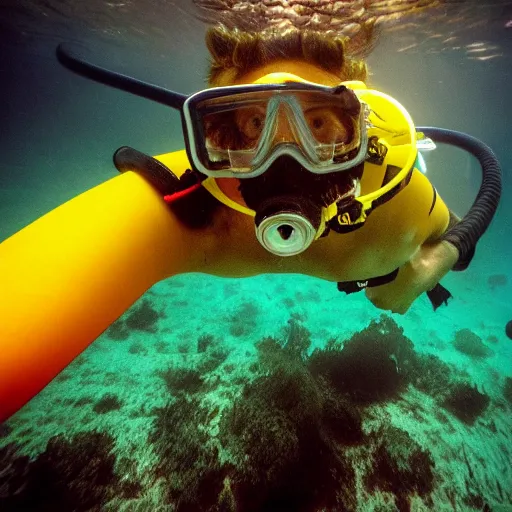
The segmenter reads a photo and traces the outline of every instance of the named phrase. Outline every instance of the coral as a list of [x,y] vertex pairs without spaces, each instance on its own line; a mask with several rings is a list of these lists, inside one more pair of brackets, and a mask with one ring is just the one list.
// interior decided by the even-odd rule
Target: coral
[[309,359],[309,367],[313,375],[317,377],[322,376],[339,392],[347,394],[353,402],[364,404],[394,399],[404,390],[410,379],[410,375],[417,365],[417,361],[413,349],[412,342],[404,336],[402,331],[393,320],[383,315],[378,323],[374,321],[363,331],[354,335],[351,339],[346,342],[341,350],[332,349],[333,344],[326,350],[316,350]]
[[506,400],[512,405],[512,379],[511,377],[507,377],[506,376],[503,390],[503,394]]
[[225,361],[229,354],[228,350],[217,349],[209,353],[208,357],[205,358],[199,365],[198,370],[202,373],[207,373],[213,371]]
[[273,371],[275,368],[280,366],[285,361],[281,345],[278,340],[272,337],[266,337],[256,343],[256,348],[258,352],[258,358],[259,364],[253,369],[256,370],[262,367],[267,371]]
[[202,386],[203,382],[200,374],[196,369],[178,368],[174,368],[172,367],[165,371],[158,372],[158,375],[163,378],[166,383],[167,387],[171,393],[185,392],[190,394],[197,393]]
[[429,354],[430,355],[417,355],[417,364],[415,368],[411,373],[411,382],[416,388],[437,399],[444,399],[447,389],[451,386],[452,376],[452,368],[437,357]]
[[239,337],[249,334],[256,328],[259,311],[257,307],[253,303],[247,302],[243,302],[238,309],[231,317],[231,323],[229,329],[229,331],[232,336]]
[[110,393],[106,393],[94,406],[93,409],[95,413],[102,414],[107,413],[116,410],[121,409],[122,403],[116,395]]
[[154,309],[151,303],[147,298],[129,310],[126,317],[125,323],[127,327],[131,329],[153,333],[157,332],[157,322],[160,317],[159,313]]
[[326,387],[323,391],[322,416],[322,428],[326,431],[330,438],[341,444],[346,445],[357,444],[363,442],[364,438],[362,427],[362,419],[360,411],[352,404],[332,391],[332,389]]
[[372,471],[365,478],[365,484],[369,490],[379,489],[393,493],[396,499],[396,505],[399,511],[408,512],[410,508],[408,497],[415,493],[431,504],[429,494],[433,491],[434,477],[433,470],[435,465],[430,454],[422,449],[406,432],[394,427],[389,427],[379,434],[379,443],[373,457]]
[[236,497],[238,509],[251,511],[264,510],[291,510],[312,511],[324,509],[341,510],[353,510],[355,501],[354,472],[337,443],[352,444],[362,439],[361,419],[349,404],[322,380],[316,380],[309,370],[304,360],[309,346],[309,333],[294,322],[282,342],[268,337],[257,344],[262,375],[244,388],[243,395],[235,403],[231,411],[224,414],[221,423],[221,436],[229,450],[238,462],[237,474],[233,476],[231,486]]
[[[297,510],[311,512],[323,509],[336,510],[354,510],[356,505],[355,474],[341,447],[362,441],[362,421],[358,410],[321,378],[316,380],[309,370],[306,359],[310,341],[308,332],[294,319],[281,340],[266,338],[258,344],[259,363],[253,380],[245,383],[244,390],[231,409],[219,411],[218,406],[211,410],[201,407],[201,395],[178,394],[176,399],[157,411],[150,439],[159,458],[154,477],[165,479],[166,501],[178,512],[202,510],[223,511]],[[199,373],[178,374],[171,368],[165,377],[171,389],[188,387],[180,384],[189,379],[200,390]],[[212,415],[221,417],[214,443],[211,439],[209,431]]]
[[[297,427],[287,416],[284,412],[268,406],[263,399],[243,397],[245,398],[235,405],[229,415],[223,427],[227,428],[232,435],[240,439],[240,461],[245,460],[247,477],[254,484],[264,486],[266,481],[277,481],[284,478],[290,466],[298,463],[299,441]],[[232,447],[233,451],[238,451]]]
[[456,383],[449,391],[447,396],[441,405],[464,423],[468,425],[473,425],[476,420],[484,413],[490,402],[490,398],[485,394],[480,393],[478,390],[467,383]]
[[256,344],[260,364],[268,371],[272,371],[283,366],[292,364],[302,366],[306,359],[309,348],[311,344],[310,333],[298,320],[291,318],[288,322],[288,327],[284,329],[281,339],[277,339],[270,337],[264,338]]
[[[114,494],[114,487],[120,482],[114,472],[115,457],[112,453],[114,443],[111,437],[106,434],[94,432],[79,434],[70,441],[61,436],[56,436],[50,439],[45,451],[27,465],[28,457],[12,458],[12,452],[9,456],[11,463],[9,467],[16,469],[11,476],[6,496],[0,495],[0,507],[4,512],[26,510],[71,510],[79,512],[91,510],[99,510]],[[1,484],[0,488],[5,489]]]
[[166,354],[167,354],[169,350],[169,346],[166,342],[159,340],[161,341],[157,341],[154,346],[157,353]]
[[305,360],[307,356],[309,348],[311,344],[311,335],[308,329],[303,326],[297,319],[292,317],[288,322],[288,328],[282,345],[285,351],[295,358]]
[[167,503],[173,504],[177,512],[189,512],[201,510],[212,510],[223,490],[223,483],[229,468],[219,463],[217,450],[208,445],[208,435],[200,427],[205,424],[207,417],[207,411],[200,409],[198,400],[188,400],[184,395],[180,395],[177,400],[158,410],[149,439],[154,445],[154,449],[160,459],[156,469],[156,477],[163,477],[166,481],[167,494],[166,499]]
[[504,286],[508,284],[508,278],[506,274],[496,274],[489,276],[487,282],[492,291],[493,290],[499,286]]
[[14,443],[12,443],[0,448],[0,510],[15,510],[17,502],[22,500],[22,494],[26,486],[29,463],[29,456],[18,456],[17,447]]
[[129,330],[122,319],[120,319],[111,324],[110,326],[106,331],[106,335],[110,338],[117,341],[126,340],[129,336]]
[[[238,471],[232,485],[239,510],[255,511],[264,510],[291,510],[312,511],[325,509],[338,510],[353,510],[355,501],[355,486],[353,469],[335,445],[324,435],[318,419],[313,416],[318,404],[309,404],[309,398],[313,393],[307,391],[299,402],[290,401],[291,409],[282,409],[266,402],[266,398],[277,390],[278,384],[265,379],[249,389],[223,421],[223,432],[230,437],[227,443],[233,453],[237,455],[239,460]],[[279,391],[286,393],[288,380]]]
[[138,342],[133,342],[135,343],[132,343],[128,350],[129,353],[134,354],[138,354],[147,355],[148,351],[147,349],[142,343]]
[[201,353],[205,352],[208,348],[214,344],[214,336],[210,334],[204,334],[199,337],[198,342],[198,347],[197,349],[199,353]]
[[4,422],[5,423],[0,423],[0,439],[1,439],[8,436],[12,431],[12,427],[8,425],[8,424]]
[[[243,401],[249,404],[254,401],[259,407],[260,401],[269,409],[275,409],[277,414],[285,411],[287,416],[297,428],[315,428],[318,424],[318,418],[320,417],[322,408],[321,395],[315,381],[305,367],[288,365],[282,365],[269,375],[261,377],[245,388],[243,394]],[[242,413],[241,420],[245,421]]]
[[493,353],[484,343],[481,338],[474,333],[469,329],[465,328],[456,332],[454,342],[454,346],[458,351],[476,359],[488,357]]

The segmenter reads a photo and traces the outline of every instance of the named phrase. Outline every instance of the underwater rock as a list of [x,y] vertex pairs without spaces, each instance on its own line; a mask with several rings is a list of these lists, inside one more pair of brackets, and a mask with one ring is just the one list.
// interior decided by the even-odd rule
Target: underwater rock
[[467,383],[457,383],[449,392],[447,396],[441,405],[464,423],[468,425],[473,425],[476,420],[484,413],[490,402],[490,398],[485,394],[479,392],[478,390]]
[[454,347],[460,352],[477,359],[488,357],[493,354],[493,351],[486,346],[480,337],[473,333],[470,329],[464,328],[455,333]]

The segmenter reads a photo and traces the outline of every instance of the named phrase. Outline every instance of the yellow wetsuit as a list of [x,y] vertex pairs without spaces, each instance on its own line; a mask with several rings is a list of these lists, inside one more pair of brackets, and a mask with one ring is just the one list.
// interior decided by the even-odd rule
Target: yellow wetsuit
[[[350,281],[384,275],[406,263],[419,246],[440,236],[448,225],[449,211],[439,196],[433,204],[434,191],[426,176],[415,170],[408,185],[390,201],[378,207],[368,218],[363,228],[342,235],[333,234],[315,241],[308,250],[297,256],[281,258],[266,251],[255,238],[253,218],[224,207],[219,208],[210,227],[199,229],[186,228],[147,181],[133,172],[124,173],[58,207],[0,244],[0,421],[11,415],[46,385],[125,311],[152,285],[169,276],[189,272],[202,272],[222,276],[248,276],[264,273],[301,273],[333,281]],[[158,157],[179,176],[189,164],[183,151]],[[236,179],[221,179],[218,184],[225,193],[240,202]],[[374,171],[361,181],[363,195],[382,182],[382,175]],[[311,65],[291,63],[290,72],[302,71]],[[311,73],[311,79],[330,84],[328,80]],[[261,70],[266,74],[274,68]]]

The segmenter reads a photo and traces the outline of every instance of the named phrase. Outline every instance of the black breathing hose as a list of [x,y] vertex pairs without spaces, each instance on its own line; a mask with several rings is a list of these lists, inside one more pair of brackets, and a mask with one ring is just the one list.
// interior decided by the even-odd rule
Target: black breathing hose
[[482,182],[476,198],[467,214],[454,226],[442,235],[441,239],[449,242],[459,250],[459,259],[452,270],[463,270],[467,268],[473,256],[476,244],[488,227],[496,211],[500,199],[502,187],[502,176],[500,163],[491,149],[484,143],[472,136],[461,132],[433,127],[416,127],[417,132],[422,132],[436,142],[443,143],[458,147],[474,155],[480,163],[482,170]]

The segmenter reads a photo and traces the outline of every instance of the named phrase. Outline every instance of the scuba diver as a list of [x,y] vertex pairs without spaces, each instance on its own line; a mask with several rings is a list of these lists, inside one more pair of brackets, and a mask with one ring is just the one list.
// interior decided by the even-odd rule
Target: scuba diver
[[[153,157],[129,147],[119,148],[113,159],[121,174],[61,205],[0,244],[0,338],[3,342],[0,360],[0,422],[32,398],[154,284],[177,273],[200,272],[223,277],[246,277],[264,273],[299,273],[332,281],[345,293],[363,291],[376,307],[402,314],[425,292],[435,308],[448,301],[450,293],[438,283],[449,270],[464,270],[471,261],[477,241],[489,225],[498,204],[501,189],[500,166],[489,148],[469,135],[436,128],[416,128],[404,107],[388,95],[366,87],[367,65],[345,53],[345,39],[307,30],[291,29],[284,32],[248,33],[221,27],[209,29],[206,40],[212,58],[208,89],[186,96],[91,64],[72,48],[61,44],[56,52],[61,64],[80,75],[180,110],[187,149]],[[474,154],[482,165],[483,179],[479,194],[467,215],[462,220],[450,211],[419,167],[418,148],[431,147],[435,142],[454,144]]]

